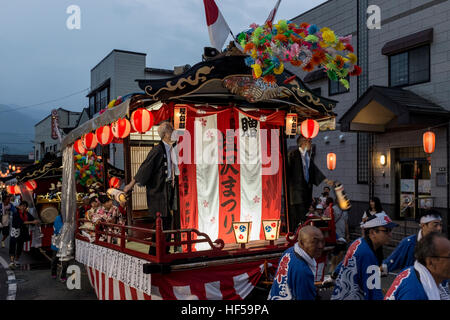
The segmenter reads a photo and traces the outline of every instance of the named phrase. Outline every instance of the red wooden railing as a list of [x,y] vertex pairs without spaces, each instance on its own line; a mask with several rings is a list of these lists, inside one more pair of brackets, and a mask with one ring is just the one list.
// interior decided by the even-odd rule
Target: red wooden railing
[[[224,250],[225,245],[223,239],[218,239],[213,242],[208,235],[195,229],[165,230],[162,229],[162,220],[158,212],[157,216],[155,229],[151,229],[100,222],[95,225],[95,231],[86,231],[94,236],[93,244],[105,247],[133,256],[155,263],[169,263],[179,260],[187,260],[202,257],[210,258],[221,257],[229,257],[260,253],[276,252],[285,250],[287,247],[286,243],[279,245],[275,245],[267,243],[258,247],[245,249],[235,248]],[[134,242],[144,244],[155,248],[154,253],[144,253],[127,247],[125,243]],[[89,220],[81,219],[77,219],[77,227],[76,238],[85,241],[91,241],[81,234],[80,225]],[[192,247],[199,243],[207,243],[211,249],[206,250],[196,251]],[[183,252],[168,253],[170,247],[184,247]],[[178,235],[180,239],[183,239],[183,233],[186,240],[174,240],[167,241],[165,237],[170,237]],[[132,235],[137,232],[149,236],[142,238],[138,238]]]
[[327,226],[325,227],[321,226],[317,226],[321,230],[324,235],[325,241],[327,245],[336,245],[336,231],[335,226],[334,213],[332,207],[330,209],[331,215],[330,219],[314,218],[309,219],[298,228],[295,233],[291,232],[286,234],[286,240],[290,245],[294,245],[298,240],[298,235],[301,228],[308,225],[316,226],[319,222],[326,222]]

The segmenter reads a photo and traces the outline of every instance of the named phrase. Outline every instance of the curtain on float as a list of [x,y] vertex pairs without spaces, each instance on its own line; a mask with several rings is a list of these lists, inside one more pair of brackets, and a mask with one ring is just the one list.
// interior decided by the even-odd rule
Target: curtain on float
[[74,169],[75,171],[73,156],[73,144],[72,144],[65,147],[63,151],[63,168],[62,183],[61,206],[61,211],[63,223],[64,223],[58,245],[59,249],[57,256],[62,260],[69,260],[73,257],[74,251],[74,235],[76,226],[75,225],[76,203],[76,190]]

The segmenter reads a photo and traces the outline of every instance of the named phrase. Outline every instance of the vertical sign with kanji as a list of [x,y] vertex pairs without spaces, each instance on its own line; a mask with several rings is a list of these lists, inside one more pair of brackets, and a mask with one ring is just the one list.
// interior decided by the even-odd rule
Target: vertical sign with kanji
[[51,131],[52,129],[51,135],[52,139],[56,140],[57,138],[58,140],[58,131],[57,133],[58,127],[58,113],[56,109],[53,109],[51,113]]

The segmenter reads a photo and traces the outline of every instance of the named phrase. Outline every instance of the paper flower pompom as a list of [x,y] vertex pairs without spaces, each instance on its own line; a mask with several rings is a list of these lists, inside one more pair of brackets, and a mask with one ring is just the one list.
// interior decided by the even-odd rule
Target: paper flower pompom
[[333,31],[329,30],[328,30],[324,32],[323,31],[322,36],[324,41],[330,43],[334,43],[336,41],[336,37]]
[[306,64],[303,68],[304,71],[309,72],[313,71],[314,69],[314,65],[311,63],[307,63],[309,64]]
[[278,68],[274,68],[274,73],[278,75],[282,73],[283,73],[284,69],[284,65],[282,62]]
[[330,69],[328,71],[327,69],[327,74],[330,80],[335,81],[339,80],[338,79],[338,77],[335,71]]
[[255,78],[259,78],[262,74],[262,69],[260,65],[258,64],[253,64],[252,67],[254,74]]
[[334,62],[336,65],[338,69],[342,69],[344,66],[345,62],[342,56],[338,55],[337,55],[334,61]]
[[337,51],[341,51],[345,50],[345,47],[343,43],[342,42],[338,42],[335,47],[335,48]]
[[265,83],[272,84],[276,82],[276,79],[274,75],[267,75],[263,77],[263,80]]
[[355,54],[351,53],[350,52],[347,56],[349,59],[351,64],[356,64],[357,62],[357,56]]
[[355,65],[353,71],[348,74],[351,76],[358,76],[362,73],[362,69],[357,65]]
[[350,86],[349,87],[349,83],[346,79],[342,78],[339,80],[342,85],[348,90]]
[[314,24],[310,26],[309,25],[308,32],[311,36],[312,35],[318,32],[318,29],[316,25]]
[[350,44],[346,44],[345,46],[345,50],[346,50],[353,53],[354,51],[354,49],[352,45]]

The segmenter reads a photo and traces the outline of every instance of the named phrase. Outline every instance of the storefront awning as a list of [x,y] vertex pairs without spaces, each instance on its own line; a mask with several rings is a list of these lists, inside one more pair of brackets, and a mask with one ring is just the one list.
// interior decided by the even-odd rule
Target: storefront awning
[[450,119],[450,112],[438,105],[411,91],[399,88],[394,88],[378,86],[371,86],[352,106],[340,119],[341,131],[370,132],[385,132],[402,131],[419,129],[443,123]]

